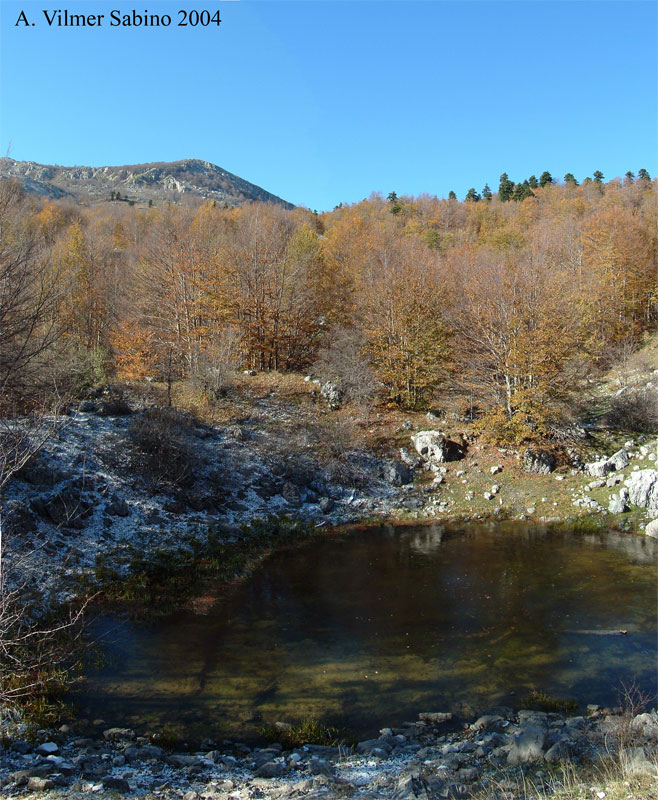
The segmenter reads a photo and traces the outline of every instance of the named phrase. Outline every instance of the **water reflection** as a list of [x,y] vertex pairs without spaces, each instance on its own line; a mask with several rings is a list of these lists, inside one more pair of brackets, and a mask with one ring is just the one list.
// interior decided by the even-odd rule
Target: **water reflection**
[[[614,703],[619,680],[635,679],[648,691],[656,693],[656,547],[637,537],[547,534],[539,527],[503,524],[492,526],[447,526],[387,527],[313,541],[297,551],[275,554],[233,597],[206,616],[180,614],[149,627],[104,619],[99,628],[113,629],[108,645],[109,667],[89,680],[82,704],[107,721],[161,724],[165,721],[247,735],[264,722],[314,715],[347,725],[364,735],[427,710],[477,710],[498,702],[515,703],[532,687],[585,702]],[[625,637],[609,633],[627,629]]]

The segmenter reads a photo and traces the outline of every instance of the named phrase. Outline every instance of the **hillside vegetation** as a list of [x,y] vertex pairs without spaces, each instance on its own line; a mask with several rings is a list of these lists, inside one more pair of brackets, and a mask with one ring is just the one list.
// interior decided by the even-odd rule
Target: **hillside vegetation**
[[428,410],[475,423],[475,430],[498,442],[553,440],[565,434],[587,381],[629,358],[657,321],[656,191],[648,176],[603,182],[601,175],[579,187],[572,179],[560,186],[549,181],[544,174],[539,185],[518,192],[502,180],[499,195],[473,193],[469,202],[423,197],[376,196],[325,214],[258,203],[230,209],[209,201],[192,210],[173,206],[142,209],[113,201],[90,209],[26,196],[14,181],[2,181],[0,192],[1,297],[4,403],[18,409],[44,390],[68,393],[111,378],[186,381],[211,401],[223,396],[236,371],[315,371],[321,380],[335,382],[340,400]]

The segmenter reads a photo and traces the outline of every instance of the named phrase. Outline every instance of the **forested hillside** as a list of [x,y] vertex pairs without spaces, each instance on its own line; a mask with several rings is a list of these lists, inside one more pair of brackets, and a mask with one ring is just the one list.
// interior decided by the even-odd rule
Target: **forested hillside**
[[323,214],[261,203],[228,209],[209,201],[192,210],[170,205],[143,209],[112,201],[90,208],[24,195],[17,183],[3,180],[0,191],[0,356],[3,362],[4,402],[20,409],[42,390],[66,392],[107,379],[191,380],[210,395],[223,393],[233,370],[315,371],[324,379],[337,379],[349,400],[369,399],[414,408],[449,408],[497,438],[516,441],[549,436],[565,422],[571,399],[581,382],[631,351],[658,319],[656,184],[643,172],[605,183],[600,173],[580,186],[571,175],[560,185],[543,176],[516,185],[503,174],[498,193],[470,191],[466,202],[452,198],[379,196]]

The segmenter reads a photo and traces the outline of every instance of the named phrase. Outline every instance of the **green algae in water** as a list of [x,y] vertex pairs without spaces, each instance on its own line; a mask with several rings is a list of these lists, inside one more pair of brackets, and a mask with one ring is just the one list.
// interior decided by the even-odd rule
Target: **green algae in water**
[[94,716],[143,729],[175,724],[196,738],[212,734],[248,737],[277,720],[294,721],[310,717],[365,735],[412,718],[422,711],[450,710],[468,714],[494,704],[516,705],[533,689],[585,703],[616,704],[620,682],[634,680],[647,692],[656,695],[656,542],[632,535],[549,533],[531,525],[386,527],[312,540],[300,549],[275,554],[229,598],[203,617],[183,612],[147,625],[106,618],[97,624],[108,655],[108,666],[88,679],[78,702]]

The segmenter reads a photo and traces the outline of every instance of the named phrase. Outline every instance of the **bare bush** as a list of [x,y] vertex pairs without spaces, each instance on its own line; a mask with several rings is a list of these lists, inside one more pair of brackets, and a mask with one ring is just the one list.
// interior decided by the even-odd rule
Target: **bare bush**
[[367,469],[360,462],[360,451],[363,446],[363,440],[360,429],[356,421],[346,413],[341,413],[324,419],[316,426],[315,433],[318,457],[322,466],[331,480],[343,484],[363,487],[369,482]]
[[168,407],[147,409],[136,417],[131,423],[128,430],[129,437],[133,447],[132,460],[133,469],[146,474],[157,483],[166,482],[182,487],[190,484],[193,478],[196,462],[194,452],[188,437],[194,425],[194,420],[188,415]]
[[[33,555],[34,551],[16,558],[15,548],[10,559],[6,526],[0,513],[0,703],[6,706],[15,706],[30,701],[33,710],[43,710],[52,697],[67,688],[71,681],[69,669],[75,662],[86,602],[48,619],[43,617],[43,608],[30,611],[27,600],[32,588],[22,570],[25,559]],[[47,441],[61,426],[61,420],[56,416],[36,414],[20,420],[0,420],[0,493],[11,477],[25,467]]]
[[293,430],[286,431],[284,436],[278,436],[269,440],[267,446],[275,474],[300,487],[307,485],[316,477],[323,474],[332,481],[346,485],[365,486],[368,481],[367,470],[360,463],[360,448],[364,445],[358,423],[344,411],[318,420],[300,425]]
[[217,400],[225,396],[232,385],[234,376],[239,366],[240,350],[242,336],[235,326],[228,326],[221,331],[208,349],[198,356],[194,379],[208,397],[213,400]]
[[9,591],[5,587],[0,595],[0,703],[10,706],[17,706],[31,700],[33,712],[43,708],[44,702],[53,699],[68,688],[72,682],[71,672],[78,660],[80,643],[83,631],[83,618],[88,601],[71,607],[53,620],[44,620],[40,622],[26,611],[25,600],[25,584]]
[[323,382],[332,381],[338,383],[346,401],[362,405],[369,403],[375,395],[378,385],[374,371],[364,352],[366,341],[362,333],[351,328],[335,328],[330,332],[327,344],[319,350],[317,359],[313,368]]
[[612,427],[636,433],[654,433],[658,427],[658,392],[652,388],[642,388],[644,389],[629,390],[611,399],[609,410],[606,415],[606,423]]

